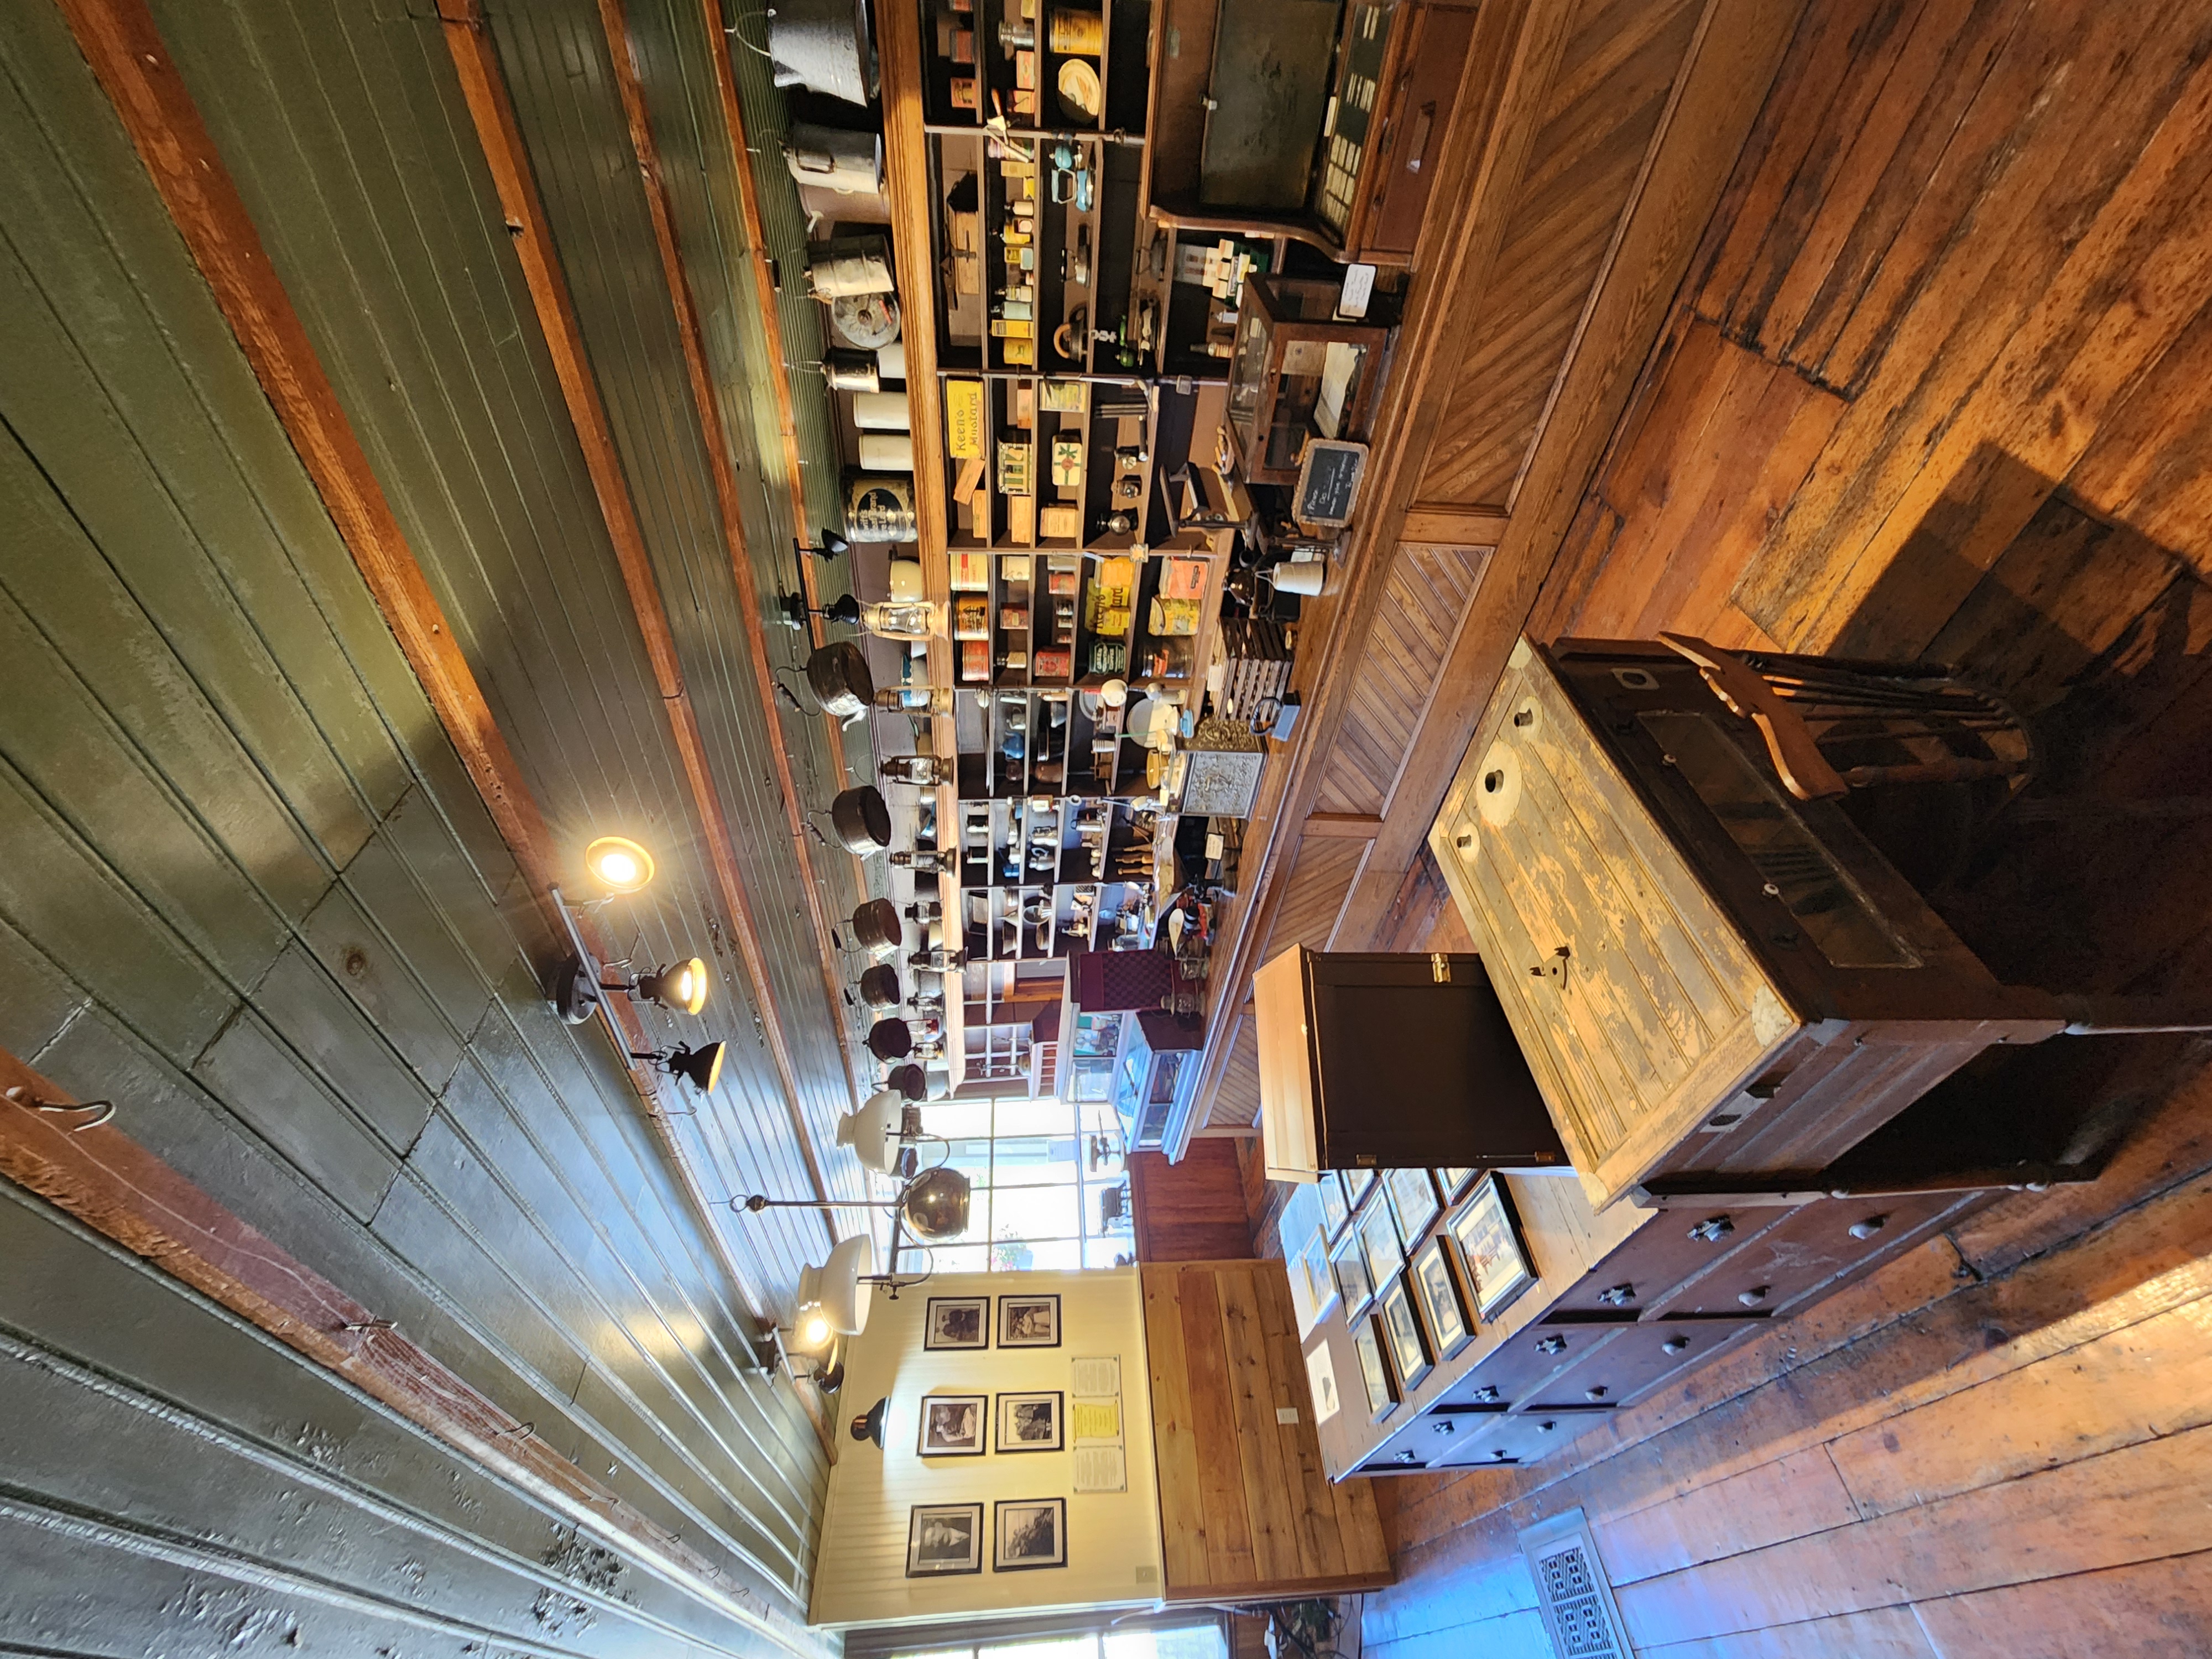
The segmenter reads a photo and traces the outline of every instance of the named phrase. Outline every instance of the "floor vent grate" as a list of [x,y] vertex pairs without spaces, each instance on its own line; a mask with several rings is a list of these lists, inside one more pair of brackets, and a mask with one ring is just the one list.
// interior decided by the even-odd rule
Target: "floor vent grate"
[[1633,1659],[1583,1511],[1577,1508],[1519,1533],[1519,1543],[1535,1579],[1540,1610],[1559,1659]]

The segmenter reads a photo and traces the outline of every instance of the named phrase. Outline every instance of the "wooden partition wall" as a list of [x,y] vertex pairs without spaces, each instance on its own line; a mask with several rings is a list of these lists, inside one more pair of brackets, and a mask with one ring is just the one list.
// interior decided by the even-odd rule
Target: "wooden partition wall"
[[1148,1264],[1141,1267],[1168,1601],[1225,1601],[1331,1594],[1385,1586],[1394,1576],[1369,1483],[1364,1478],[1332,1486],[1324,1473],[1283,1262],[1242,1260]]

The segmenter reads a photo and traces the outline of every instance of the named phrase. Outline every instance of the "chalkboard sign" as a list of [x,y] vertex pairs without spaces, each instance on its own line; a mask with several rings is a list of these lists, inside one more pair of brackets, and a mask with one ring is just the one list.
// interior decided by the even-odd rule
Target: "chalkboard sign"
[[1294,492],[1292,517],[1301,524],[1342,529],[1350,524],[1370,453],[1368,446],[1363,443],[1315,439],[1307,443]]

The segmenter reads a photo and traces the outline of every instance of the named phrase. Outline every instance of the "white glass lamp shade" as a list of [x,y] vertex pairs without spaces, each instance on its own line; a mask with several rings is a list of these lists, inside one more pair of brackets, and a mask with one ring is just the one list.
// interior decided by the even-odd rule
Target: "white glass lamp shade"
[[889,591],[892,601],[901,603],[911,603],[925,599],[927,596],[921,563],[915,560],[893,559],[889,564]]
[[[871,1237],[862,1233],[845,1240],[835,1248],[823,1265],[804,1269],[798,1287],[799,1314],[796,1329],[799,1347],[810,1350],[825,1346],[830,1335],[858,1335],[866,1326],[873,1287],[859,1282],[875,1270],[874,1247]],[[812,1329],[817,1316],[827,1330]]]
[[851,1147],[865,1168],[886,1175],[894,1174],[900,1151],[898,1140],[906,1101],[896,1091],[887,1090],[876,1092],[857,1110],[841,1118],[836,1135],[839,1143]]

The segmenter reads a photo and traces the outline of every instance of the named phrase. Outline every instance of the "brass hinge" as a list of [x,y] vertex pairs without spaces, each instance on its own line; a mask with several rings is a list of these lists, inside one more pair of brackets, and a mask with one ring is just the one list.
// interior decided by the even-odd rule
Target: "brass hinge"
[[1442,952],[1431,952],[1431,957],[1432,982],[1444,984],[1451,983],[1451,969],[1449,957]]

